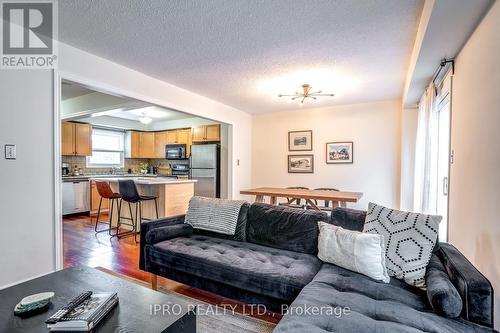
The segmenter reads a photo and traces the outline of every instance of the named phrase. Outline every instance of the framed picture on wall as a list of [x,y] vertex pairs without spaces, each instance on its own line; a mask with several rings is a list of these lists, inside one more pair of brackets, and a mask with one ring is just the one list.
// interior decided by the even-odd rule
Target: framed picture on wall
[[353,142],[330,142],[326,144],[326,163],[329,164],[353,163]]
[[308,155],[288,155],[288,173],[313,173],[314,171],[314,157],[312,154]]
[[288,131],[288,143],[289,151],[312,151],[312,130],[306,130],[302,131]]

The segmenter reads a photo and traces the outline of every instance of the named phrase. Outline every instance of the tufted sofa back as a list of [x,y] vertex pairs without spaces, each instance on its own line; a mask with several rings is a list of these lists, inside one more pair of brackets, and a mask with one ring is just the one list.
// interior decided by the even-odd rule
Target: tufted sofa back
[[261,203],[253,203],[250,208],[247,217],[247,241],[253,243],[285,250],[315,255],[317,254],[318,248],[317,244],[319,231],[317,221],[329,221],[328,215],[324,212],[291,208],[283,206],[278,206]]

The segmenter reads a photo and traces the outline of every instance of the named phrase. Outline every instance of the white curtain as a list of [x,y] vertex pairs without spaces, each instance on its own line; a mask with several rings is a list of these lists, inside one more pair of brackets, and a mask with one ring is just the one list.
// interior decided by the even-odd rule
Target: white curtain
[[413,211],[432,214],[436,214],[437,192],[437,156],[438,120],[435,105],[435,87],[432,82],[426,90],[419,103],[418,108],[418,118],[416,144],[414,190],[414,196]]

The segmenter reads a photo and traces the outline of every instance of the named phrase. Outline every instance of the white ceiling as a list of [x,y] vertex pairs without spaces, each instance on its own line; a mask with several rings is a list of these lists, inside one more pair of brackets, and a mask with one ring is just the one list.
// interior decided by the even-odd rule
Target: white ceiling
[[304,83],[312,84],[313,88],[335,93],[336,97],[323,99],[320,105],[345,104],[397,98],[402,97],[404,81],[423,4],[423,0],[369,0],[365,1],[305,0],[213,0],[209,1],[179,0],[174,1],[126,0],[93,1],[89,0],[67,0],[59,2],[59,36],[63,42],[181,87],[251,113],[277,111],[298,108],[297,104],[275,97],[279,93],[292,93]]
[[68,118],[82,120],[90,116],[95,119],[101,117],[105,118],[108,123],[114,119],[124,119],[139,122],[139,117],[146,116],[152,118],[152,122],[156,122],[171,121],[192,118],[194,117],[189,114],[165,108],[152,105],[135,100],[113,96],[105,93],[92,90],[75,83],[63,82],[61,95],[63,112]]
[[184,119],[188,118],[192,118],[193,116],[188,114],[167,109],[155,106],[149,106],[145,107],[136,109],[123,111],[119,109],[117,110],[111,110],[105,114],[112,117],[132,120],[139,121],[139,117],[146,116],[151,118],[153,122],[159,121],[174,120]]

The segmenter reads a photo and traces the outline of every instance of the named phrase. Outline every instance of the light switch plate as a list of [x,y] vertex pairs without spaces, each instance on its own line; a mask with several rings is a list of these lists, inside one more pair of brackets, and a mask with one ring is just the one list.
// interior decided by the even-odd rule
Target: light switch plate
[[5,147],[5,159],[9,159],[12,160],[16,159],[16,145],[10,144],[6,144]]

